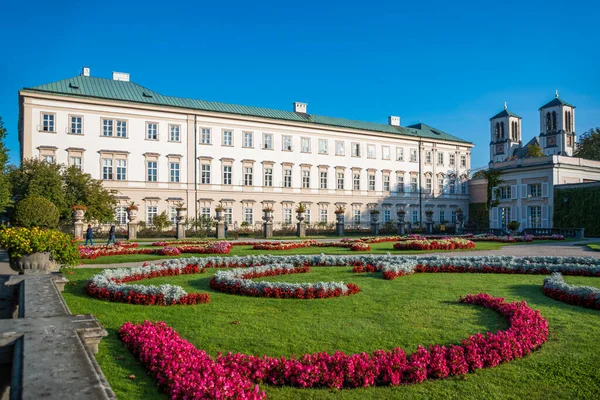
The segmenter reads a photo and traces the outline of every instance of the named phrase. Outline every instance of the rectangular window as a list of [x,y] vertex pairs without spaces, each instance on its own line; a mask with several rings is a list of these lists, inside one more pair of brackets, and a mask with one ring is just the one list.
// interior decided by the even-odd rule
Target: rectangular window
[[208,207],[202,207],[200,210],[200,214],[202,218],[209,219],[211,216],[211,209]]
[[244,207],[244,220],[247,224],[251,225],[254,223],[253,214],[253,208],[246,207],[245,209]]
[[383,222],[386,223],[391,221],[391,210],[387,209],[385,209],[383,213]]
[[527,185],[527,192],[528,197],[541,197],[542,191],[541,187],[541,183],[537,183],[535,184],[531,184]]
[[415,224],[419,221],[419,213],[417,209],[413,209],[412,214],[412,223]]
[[327,189],[328,174],[329,173],[325,171],[321,171],[320,174],[320,189]]
[[339,190],[343,190],[344,188],[344,173],[342,172],[337,172],[336,175],[336,188]]
[[399,193],[403,193],[404,191],[404,177],[402,176],[398,176],[397,179],[397,192]]
[[468,186],[467,181],[463,181],[461,184],[461,194],[465,195],[467,194]]
[[253,132],[243,132],[243,147],[249,148],[253,148]]
[[511,199],[511,186],[503,186],[499,188],[499,195],[500,199],[504,200]]
[[356,225],[360,225],[361,221],[361,213],[359,209],[355,209],[354,211],[353,209],[353,223]]
[[230,165],[225,165],[227,166],[223,166],[223,184],[226,185],[231,185],[232,183],[232,166]]
[[285,135],[283,136],[282,137],[282,150],[285,151],[291,151],[293,150],[292,145],[292,137],[290,136]]
[[170,182],[172,182],[176,183],[180,182],[180,163],[178,162],[171,162],[169,163],[170,175]]
[[410,162],[417,162],[417,150],[415,149],[410,149]]
[[201,164],[201,184],[210,184],[211,182],[211,165],[209,164]]
[[44,155],[42,158],[43,161],[47,163],[54,164],[55,162],[55,156],[53,155]]
[[528,208],[527,206],[528,220],[528,228],[541,228],[541,206],[529,206]]
[[116,135],[117,137],[126,138],[127,136],[127,121],[123,120],[116,120]]
[[123,181],[127,179],[127,160],[119,159],[117,160],[116,161],[116,179],[119,180],[123,180]]
[[147,140],[158,140],[158,124],[156,123],[148,123],[146,124],[147,130]]
[[305,214],[305,223],[310,224],[311,222],[311,211],[308,209],[306,209]]
[[172,142],[180,142],[180,126],[178,125],[170,125],[169,128],[169,140]]
[[358,143],[352,143],[351,145],[352,153],[352,157],[360,157],[361,155],[360,148],[360,144]]
[[431,151],[427,151],[426,153],[425,151],[425,163],[430,164],[431,164],[432,160],[432,155]]
[[376,158],[376,154],[375,145],[369,144],[367,147],[367,157],[372,159]]
[[455,154],[451,154],[453,153],[449,154],[449,165],[451,166],[455,166]]
[[445,222],[445,211],[443,210],[439,210],[439,222],[440,224],[444,224]]
[[76,157],[72,156],[71,158],[70,156],[69,165],[71,166],[75,166],[77,169],[82,170],[82,157]]
[[301,152],[304,153],[310,153],[310,138],[301,138]]
[[146,221],[148,225],[153,225],[154,219],[158,214],[158,211],[157,206],[147,206]]
[[102,122],[102,135],[105,136],[113,136],[113,133],[114,121],[112,120],[103,119]]
[[443,165],[444,163],[444,153],[442,152],[438,152],[438,157],[437,164],[439,165]]
[[290,169],[285,169],[284,172],[284,187],[287,188],[291,188],[292,186],[292,170]]
[[345,154],[345,148],[344,141],[337,141],[335,142],[336,150],[336,155],[340,156],[344,156]]
[[439,177],[438,180],[438,193],[441,194],[444,192],[444,179],[443,177]]
[[417,177],[415,176],[411,176],[411,192],[416,193],[418,190],[418,184]]
[[320,209],[320,222],[323,223],[327,223],[328,221],[328,210],[326,209]]
[[157,161],[147,161],[147,181],[152,182],[156,182],[157,180]]
[[124,206],[120,206],[116,208],[116,221],[118,225],[125,225],[128,223],[127,212],[127,208]]
[[319,154],[328,154],[328,140],[326,139],[319,139]]
[[456,194],[456,178],[454,177],[450,177],[449,182],[449,193],[452,194]]
[[284,216],[283,214],[285,224],[291,224],[292,222],[292,209],[290,208],[284,208]]
[[201,131],[201,144],[210,144],[212,143],[211,134],[211,129],[209,128],[202,128]]
[[172,206],[169,209],[169,213],[171,225],[176,225],[177,219],[176,220],[177,212],[176,207]]
[[506,229],[509,222],[511,222],[511,211],[510,207],[501,207],[500,210],[500,214],[501,226],[502,228]]
[[113,159],[105,158],[103,159],[102,160],[102,172],[103,180],[112,180],[113,178]]
[[383,190],[389,192],[390,190],[390,176],[388,175],[384,175],[383,178]]
[[402,162],[404,161],[404,148],[402,147],[396,147],[396,160]]
[[310,171],[308,170],[303,170],[302,173],[302,188],[310,188]]
[[382,146],[382,159],[386,160],[390,160],[390,147],[388,146]]
[[41,130],[47,132],[55,132],[55,115],[53,114],[49,114],[43,113],[42,116],[42,125]]
[[222,132],[222,145],[225,146],[233,146],[233,131],[229,130],[225,130],[223,131]]
[[467,163],[466,162],[466,155],[461,155],[460,158],[460,166],[464,168],[466,168]]
[[360,190],[360,174],[356,173],[354,174],[353,175],[353,190]]
[[375,178],[375,174],[369,174],[368,177],[368,190],[373,191],[375,190],[375,185],[376,183]]
[[226,208],[224,211],[224,220],[226,224],[230,225],[233,223],[232,212],[232,208]]
[[263,148],[272,150],[273,148],[273,135],[271,134],[263,134]]
[[82,130],[82,125],[83,117],[79,116],[71,116],[70,119],[70,124],[69,133],[72,134],[76,134],[80,135],[83,133]]
[[247,186],[252,186],[253,184],[253,167],[244,167],[244,185]]
[[426,179],[426,185],[425,192],[426,194],[430,194],[432,191],[432,178],[428,177]]
[[271,168],[265,168],[264,171],[264,186],[271,187],[273,186],[273,169]]

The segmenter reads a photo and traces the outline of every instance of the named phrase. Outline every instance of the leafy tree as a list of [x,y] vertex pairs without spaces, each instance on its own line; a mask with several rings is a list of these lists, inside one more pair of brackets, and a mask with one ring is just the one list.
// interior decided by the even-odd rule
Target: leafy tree
[[502,171],[497,170],[493,170],[484,170],[478,171],[473,175],[472,179],[486,179],[488,183],[487,188],[487,200],[486,205],[488,210],[495,207],[499,204],[498,193],[496,193],[496,200],[492,200],[493,196],[493,188],[497,187],[504,182],[501,178]]
[[535,143],[534,145],[528,147],[527,153],[527,157],[541,157],[544,155],[543,152],[542,148],[538,145],[540,144]]
[[61,175],[61,166],[49,163],[36,159],[27,159],[22,161],[20,167],[11,166],[8,173],[13,200],[17,203],[23,199],[30,196],[41,196],[51,201],[58,208],[62,218],[71,213],[66,211],[68,206],[66,202],[62,176]]
[[576,150],[574,154],[576,157],[580,157],[585,159],[594,160],[600,161],[600,128],[597,127],[589,130],[582,135],[579,139]]
[[[83,173],[82,171],[74,166],[63,169],[61,173],[65,188],[65,200],[68,208],[79,204],[87,206],[87,211],[85,216],[88,221],[110,222],[114,221],[114,209],[117,203],[114,193],[104,188],[101,181],[93,179],[90,174]],[[67,216],[70,215],[70,208],[66,210]]]
[[11,204],[11,198],[9,180],[6,173],[7,171],[8,154],[8,150],[5,145],[4,141],[7,135],[7,131],[2,120],[2,117],[0,117],[0,212],[3,212],[7,206]]
[[33,227],[50,228],[56,228],[58,225],[60,214],[58,209],[52,202],[45,198],[37,195],[32,195],[17,203],[15,210],[15,217],[14,219],[17,226],[29,228]]
[[154,217],[152,221],[154,227],[160,232],[162,232],[166,230],[171,224],[170,218],[166,211],[163,211],[162,213],[155,216]]

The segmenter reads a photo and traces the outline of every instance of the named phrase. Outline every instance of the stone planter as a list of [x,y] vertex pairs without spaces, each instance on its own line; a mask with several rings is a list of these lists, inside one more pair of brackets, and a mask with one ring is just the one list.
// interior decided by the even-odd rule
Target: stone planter
[[186,211],[188,210],[184,209],[176,209],[177,214],[176,215],[177,221],[180,222],[184,220],[185,220],[187,214]]
[[378,223],[379,221],[379,213],[371,213],[370,215],[371,219],[371,223]]
[[138,209],[129,209],[128,212],[128,218],[130,222],[135,222],[137,218]]
[[273,221],[274,217],[273,218],[273,213],[269,212],[265,212],[262,217],[263,221],[264,221],[268,223]]
[[84,218],[85,214],[85,211],[83,210],[74,210],[72,213],[73,222],[75,223],[82,222]]
[[52,258],[50,252],[39,252],[23,256],[9,259],[9,264],[12,269],[20,274],[45,274],[59,271],[59,266]]
[[304,212],[298,212],[296,218],[299,222],[300,222],[304,221],[305,217],[304,216]]
[[217,222],[221,222],[223,219],[223,211],[217,211],[216,210],[215,219]]

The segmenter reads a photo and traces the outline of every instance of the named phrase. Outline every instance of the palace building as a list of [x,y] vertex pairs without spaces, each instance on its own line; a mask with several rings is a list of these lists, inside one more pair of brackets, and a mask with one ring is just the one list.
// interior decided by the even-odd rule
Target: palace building
[[[401,127],[399,116],[390,116],[387,124],[366,122],[310,114],[305,103],[293,102],[293,110],[286,111],[184,98],[163,95],[131,81],[129,74],[114,72],[111,79],[91,76],[89,68],[84,68],[81,75],[47,84],[23,89],[19,92],[19,134],[21,159],[39,158],[48,162],[74,165],[117,192],[120,203],[116,211],[116,219],[119,224],[127,223],[126,206],[132,201],[138,204],[143,219],[150,223],[155,215],[167,210],[174,222],[176,204],[184,202],[188,209],[188,216],[212,215],[217,204],[224,206],[227,223],[260,223],[264,206],[274,207],[275,224],[293,224],[294,207],[301,203],[305,204],[307,222],[334,223],[336,206],[344,205],[346,225],[364,226],[369,223],[369,210],[376,207],[381,213],[380,221],[387,222],[395,217],[397,207],[405,207],[410,222],[424,221],[425,210],[433,210],[435,222],[454,221],[456,208],[468,209],[467,183],[470,167],[470,151],[474,144],[422,123]],[[510,115],[502,121],[510,125],[515,119]]]

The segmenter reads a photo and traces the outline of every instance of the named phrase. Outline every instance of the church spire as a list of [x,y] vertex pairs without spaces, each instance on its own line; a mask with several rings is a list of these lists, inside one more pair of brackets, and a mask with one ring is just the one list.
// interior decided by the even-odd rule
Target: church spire
[[559,93],[557,89],[555,93],[555,98],[558,98],[559,97]]

